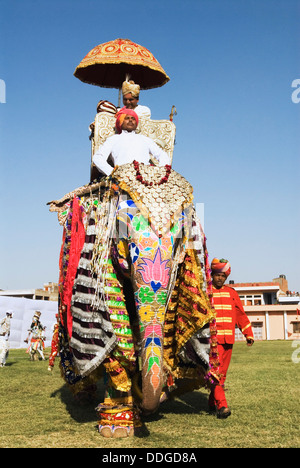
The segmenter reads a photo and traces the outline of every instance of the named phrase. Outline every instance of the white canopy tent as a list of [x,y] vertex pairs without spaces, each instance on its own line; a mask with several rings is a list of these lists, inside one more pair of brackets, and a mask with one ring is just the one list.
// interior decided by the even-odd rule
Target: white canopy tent
[[13,317],[11,320],[11,328],[9,342],[10,349],[21,348],[26,348],[29,346],[24,341],[28,335],[28,331],[32,322],[32,318],[36,310],[40,310],[41,314],[40,321],[46,328],[45,332],[46,336],[45,346],[47,347],[51,346],[51,343],[53,331],[53,326],[56,321],[56,314],[58,309],[58,305],[57,301],[32,300],[33,299],[11,297],[5,296],[0,296],[0,319],[3,319],[6,315],[7,310],[13,310]]

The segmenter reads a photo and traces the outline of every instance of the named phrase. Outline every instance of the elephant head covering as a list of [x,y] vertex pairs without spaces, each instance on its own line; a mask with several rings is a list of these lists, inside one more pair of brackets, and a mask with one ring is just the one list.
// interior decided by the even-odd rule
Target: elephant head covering
[[230,275],[231,271],[231,266],[228,260],[221,258],[223,259],[214,258],[211,263],[211,267],[212,273],[225,273],[226,277],[227,277]]
[[130,115],[134,117],[137,123],[137,126],[139,121],[138,116],[134,110],[123,107],[124,108],[120,109],[116,115],[116,125],[117,133],[121,133],[122,131],[122,125],[126,115]]
[[122,92],[123,96],[129,93],[131,93],[134,98],[138,98],[139,96],[140,91],[140,87],[139,85],[134,83],[132,80],[128,81],[127,80],[123,82],[122,87]]

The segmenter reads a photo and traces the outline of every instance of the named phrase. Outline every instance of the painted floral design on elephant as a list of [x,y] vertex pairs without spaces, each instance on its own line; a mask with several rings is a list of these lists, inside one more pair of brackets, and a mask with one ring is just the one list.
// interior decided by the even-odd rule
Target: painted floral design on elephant
[[151,288],[155,293],[161,288],[167,288],[169,282],[170,268],[171,267],[167,266],[170,260],[162,260],[161,256],[161,252],[159,248],[158,248],[155,254],[154,260],[144,257],[140,262],[136,272],[140,273],[145,284],[150,284]]
[[162,326],[159,324],[154,322],[145,327],[145,335],[144,333],[146,356],[145,354],[146,361],[148,364],[146,372],[147,374],[151,371],[151,376],[150,380],[155,392],[159,388],[160,380],[160,374],[162,362],[162,356],[161,352],[162,348]]

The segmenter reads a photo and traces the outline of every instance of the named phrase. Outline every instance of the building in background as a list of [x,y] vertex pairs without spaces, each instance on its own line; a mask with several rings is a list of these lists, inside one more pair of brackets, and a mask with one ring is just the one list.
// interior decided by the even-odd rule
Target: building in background
[[[251,322],[255,340],[293,340],[300,339],[300,297],[299,292],[291,292],[288,287],[288,282],[285,275],[281,275],[270,282],[242,283],[236,283],[232,280],[229,281],[229,286],[233,287],[237,292],[244,306],[245,311]],[[0,296],[31,299],[35,300],[52,301],[58,301],[58,284],[51,282],[44,285],[44,289],[12,290],[0,290]],[[236,340],[240,341],[245,339],[237,327],[236,332]]]
[[50,283],[44,284],[44,289],[33,289],[11,290],[0,290],[0,296],[33,299],[33,300],[58,301],[58,283],[48,282]]
[[[285,275],[281,275],[270,282],[244,283],[235,283],[232,279],[228,284],[236,290],[244,306],[245,311],[251,322],[255,340],[291,340],[300,339],[300,299],[299,292],[291,292],[288,288],[288,283]],[[236,340],[243,340],[243,334],[236,328]]]

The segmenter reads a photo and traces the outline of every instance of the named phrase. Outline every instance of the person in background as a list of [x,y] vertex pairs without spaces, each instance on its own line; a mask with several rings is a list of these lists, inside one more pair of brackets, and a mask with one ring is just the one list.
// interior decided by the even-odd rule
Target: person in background
[[[110,102],[106,100],[100,100],[97,105],[97,114],[99,113],[103,113],[103,112],[111,114],[114,116],[117,112],[118,110],[116,106]],[[94,138],[95,134],[94,135],[95,129],[95,121],[89,125],[90,134],[89,139],[91,140]]]
[[45,337],[45,331],[46,327],[43,326],[40,320],[41,312],[39,311],[35,311],[29,331],[27,338],[24,340],[27,344],[31,335],[30,344],[26,351],[30,356],[30,360],[33,361],[37,360],[37,351],[42,359],[45,360],[44,354],[43,352],[45,348],[45,343],[44,345]]
[[1,320],[0,323],[0,367],[5,367],[8,356],[9,348],[10,325],[11,318],[13,317],[13,311],[11,310],[7,310],[6,313],[6,317]]
[[151,111],[149,107],[145,106],[139,104],[139,100],[140,86],[136,84],[131,80],[129,81],[127,80],[123,82],[122,87],[123,105],[124,103],[125,108],[134,110],[139,117],[149,118],[150,120],[151,115]]
[[231,267],[228,260],[214,258],[211,263],[213,301],[216,314],[217,338],[220,363],[220,369],[221,379],[219,383],[211,393],[209,397],[209,409],[217,412],[217,417],[223,419],[228,417],[231,413],[226,400],[224,388],[227,373],[232,355],[233,345],[235,341],[235,327],[238,326],[245,337],[248,346],[252,346],[254,342],[252,327],[237,293],[232,287],[225,285],[227,279],[231,272]]

